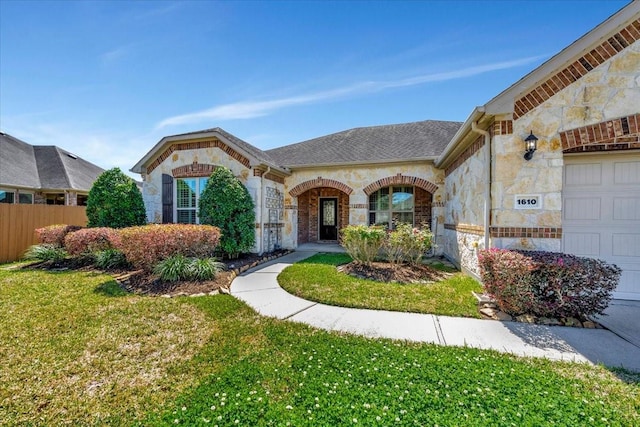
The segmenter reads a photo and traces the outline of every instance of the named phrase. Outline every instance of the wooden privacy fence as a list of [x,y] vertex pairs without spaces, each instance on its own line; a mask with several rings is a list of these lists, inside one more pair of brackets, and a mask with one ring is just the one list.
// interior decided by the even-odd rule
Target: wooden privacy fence
[[87,226],[86,208],[75,206],[38,205],[16,204],[0,204],[0,262],[11,262],[22,258],[25,251],[30,245],[38,244],[35,229],[54,224],[62,224]]

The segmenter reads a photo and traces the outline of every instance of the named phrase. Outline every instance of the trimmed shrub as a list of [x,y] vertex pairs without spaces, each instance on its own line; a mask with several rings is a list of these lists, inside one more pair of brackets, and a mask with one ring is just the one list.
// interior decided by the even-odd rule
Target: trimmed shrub
[[42,244],[31,246],[26,252],[24,258],[30,260],[35,260],[57,262],[61,261],[65,259],[67,255],[66,251],[60,246],[53,244]]
[[407,223],[398,223],[394,231],[390,231],[384,245],[389,262],[393,264],[399,264],[403,263],[418,264],[427,251],[431,248],[433,235],[428,228],[416,228]]
[[178,224],[155,224],[151,225],[126,228],[119,230],[120,238],[120,244],[119,249],[124,253],[126,258],[134,267],[148,271],[152,271],[153,267],[161,261],[171,256],[180,254],[188,257],[207,258],[212,256],[215,252],[220,239],[220,230],[216,227],[204,225]]
[[86,210],[89,227],[102,227],[121,228],[146,224],[146,215],[142,195],[134,180],[126,175],[118,168],[113,168],[102,173],[94,183],[89,193]]
[[105,227],[97,227],[95,228],[87,228],[72,232],[67,234],[64,240],[64,247],[69,254],[76,256],[87,254],[114,248],[119,246],[120,237],[117,231],[111,228]]
[[515,251],[496,249],[480,250],[478,256],[482,279],[486,292],[492,296],[501,310],[513,315],[528,313],[542,317],[562,318],[567,317],[582,317],[595,314],[600,314],[607,308],[620,277],[621,269],[616,266],[597,259],[586,258],[562,253],[537,251]]
[[93,253],[95,264],[98,268],[105,270],[110,270],[120,268],[125,268],[130,267],[123,252],[117,249],[107,249]]
[[220,228],[221,234],[219,249],[229,258],[237,258],[239,254],[248,252],[253,248],[255,241],[255,222],[254,203],[247,189],[233,174],[227,167],[218,167],[212,174],[199,200],[199,215],[200,223],[212,225]]
[[341,230],[342,244],[346,251],[355,261],[367,264],[371,263],[377,256],[384,243],[386,236],[386,230],[383,226],[349,225]]
[[154,272],[159,275],[162,280],[172,282],[183,280],[193,280],[200,281],[214,279],[217,273],[225,268],[225,264],[217,262],[215,258],[190,258],[177,254],[166,259],[157,264],[154,268]]
[[36,229],[35,231],[38,237],[38,241],[42,244],[53,245],[60,247],[63,247],[65,238],[68,233],[76,231],[83,228],[79,226],[60,224],[56,224]]

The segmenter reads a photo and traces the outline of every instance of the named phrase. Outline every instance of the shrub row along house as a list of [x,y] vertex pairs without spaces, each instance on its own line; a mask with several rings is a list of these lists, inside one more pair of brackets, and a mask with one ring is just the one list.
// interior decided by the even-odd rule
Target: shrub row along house
[[640,1],[631,3],[482,106],[476,107],[465,122],[428,121],[353,129],[270,150],[263,151],[218,128],[164,137],[131,170],[143,175],[143,193],[148,219],[153,222],[197,222],[198,197],[213,169],[226,165],[240,178],[253,197],[256,207],[256,252],[270,251],[277,246],[292,248],[307,242],[336,241],[340,229],[350,224],[388,224],[394,219],[416,225],[428,224],[435,235],[436,250],[456,262],[465,271],[478,275],[477,249],[491,247],[555,251],[605,259],[620,266],[624,271],[615,297],[640,300]]

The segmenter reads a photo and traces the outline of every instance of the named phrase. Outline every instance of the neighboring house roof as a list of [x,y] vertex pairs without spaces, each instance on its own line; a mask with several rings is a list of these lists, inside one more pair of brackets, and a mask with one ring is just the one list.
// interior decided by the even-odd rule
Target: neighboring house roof
[[224,143],[228,143],[243,154],[248,156],[254,159],[256,165],[262,164],[280,169],[284,172],[287,172],[268,154],[264,151],[229,133],[219,127],[163,137],[139,162],[131,168],[131,172],[142,173],[143,166],[146,167],[148,162],[173,143],[179,142],[191,139],[203,138],[213,136],[217,136],[222,137]]
[[75,155],[56,146],[34,146],[4,133],[0,133],[0,186],[47,190],[75,190],[88,192],[96,179],[105,170]]
[[[533,104],[538,104],[549,98],[556,91],[579,79],[590,70],[625,48],[633,39],[637,40],[638,27],[640,26],[640,1],[632,1],[606,20],[496,96],[484,105],[475,108],[444,150],[436,162],[436,166],[444,168],[451,164],[464,149],[473,142],[479,134],[472,131],[472,123],[482,122],[480,127],[491,122],[493,115],[514,113],[514,120],[526,113],[526,108],[521,109],[520,105],[523,99],[532,96],[538,100]],[[634,28],[630,33],[628,29],[630,25]],[[557,73],[563,74],[558,81]],[[519,111],[514,111],[517,102]],[[550,77],[554,82],[548,85]],[[530,105],[529,109],[533,109],[536,105]],[[592,55],[594,48],[596,53]]]
[[427,120],[417,122],[356,128],[316,138],[306,141],[266,151],[279,164],[290,168],[306,166],[311,166],[368,163],[398,161],[434,159],[441,154],[447,144],[462,124],[461,122]]

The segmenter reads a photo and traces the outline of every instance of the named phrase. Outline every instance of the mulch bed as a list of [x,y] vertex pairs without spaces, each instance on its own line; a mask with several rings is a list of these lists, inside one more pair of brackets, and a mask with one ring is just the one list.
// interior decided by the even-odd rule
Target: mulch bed
[[367,279],[382,282],[392,282],[409,284],[412,283],[431,283],[443,280],[452,276],[453,274],[437,270],[427,265],[394,265],[389,263],[379,262],[373,262],[368,265],[356,262],[352,262],[338,267],[339,271],[361,279]]
[[234,278],[239,274],[262,263],[278,258],[291,252],[287,250],[279,250],[259,256],[255,254],[245,254],[236,259],[228,260],[221,260],[226,266],[225,270],[218,273],[213,281],[191,281],[165,282],[159,279],[157,275],[139,270],[135,271],[125,270],[116,270],[104,271],[96,269],[93,265],[75,258],[69,258],[56,263],[46,262],[40,262],[27,265],[22,268],[35,269],[43,269],[53,271],[73,270],[78,271],[95,271],[111,275],[120,285],[124,289],[132,293],[156,296],[180,296],[216,294],[220,292],[227,293]]

